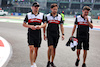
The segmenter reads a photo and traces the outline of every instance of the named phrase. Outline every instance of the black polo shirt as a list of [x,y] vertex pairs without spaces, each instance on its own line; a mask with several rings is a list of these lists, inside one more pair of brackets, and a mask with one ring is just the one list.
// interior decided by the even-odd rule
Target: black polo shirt
[[[77,16],[75,21],[75,25],[78,25],[77,30],[77,37],[80,38],[85,38],[89,37],[89,25],[86,19],[81,15],[80,15],[78,16]],[[88,21],[92,23],[92,20],[90,16],[88,16]]]
[[[30,25],[35,25],[33,26],[40,25],[41,25],[42,21],[44,24],[44,14],[43,13],[39,13],[36,15],[35,15],[31,12],[29,13],[27,13],[26,18],[25,16],[24,22],[29,24]],[[29,31],[36,31],[38,30],[33,30],[29,28]]]
[[[37,15],[36,15],[31,12],[29,13],[27,13],[26,18],[25,16],[24,22],[30,24],[28,25],[32,25],[36,26],[37,25],[41,25],[42,21],[44,24],[44,14],[39,12]],[[35,39],[41,38],[41,29],[37,30],[38,29],[34,30],[30,29],[32,28],[28,28],[28,36],[30,36],[34,38]]]
[[48,22],[47,32],[49,32],[51,34],[59,34],[59,24],[63,24],[63,22],[62,18],[60,14],[57,14],[54,18],[51,13],[49,14],[47,14],[46,19],[47,24]]

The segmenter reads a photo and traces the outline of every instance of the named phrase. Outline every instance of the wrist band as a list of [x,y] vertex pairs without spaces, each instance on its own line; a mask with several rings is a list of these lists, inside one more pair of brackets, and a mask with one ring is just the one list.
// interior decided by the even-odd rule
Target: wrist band
[[63,33],[62,35],[64,35]]

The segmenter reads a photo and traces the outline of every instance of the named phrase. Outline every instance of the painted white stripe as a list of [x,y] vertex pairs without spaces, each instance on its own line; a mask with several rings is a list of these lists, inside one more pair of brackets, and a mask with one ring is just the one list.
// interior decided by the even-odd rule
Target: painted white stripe
[[17,23],[23,23],[23,20],[17,20],[5,19],[0,19],[1,22],[6,22]]
[[5,47],[0,47],[0,67],[6,67],[7,64],[12,55],[12,49],[10,45],[5,39],[0,36],[0,40],[3,42],[4,46]]

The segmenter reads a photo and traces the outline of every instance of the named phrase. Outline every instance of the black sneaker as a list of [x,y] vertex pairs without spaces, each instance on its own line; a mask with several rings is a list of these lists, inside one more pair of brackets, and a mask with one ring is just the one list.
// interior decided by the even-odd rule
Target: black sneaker
[[80,59],[79,61],[77,58],[75,65],[78,66],[79,64]]
[[56,67],[52,61],[51,63],[51,67]]
[[82,67],[86,67],[86,66],[85,62],[82,66]]
[[49,60],[46,67],[50,67],[50,62]]

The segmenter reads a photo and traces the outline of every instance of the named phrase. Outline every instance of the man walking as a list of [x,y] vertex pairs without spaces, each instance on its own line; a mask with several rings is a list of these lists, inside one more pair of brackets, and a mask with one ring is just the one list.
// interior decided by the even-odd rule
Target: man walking
[[72,37],[75,31],[77,25],[78,26],[77,29],[77,37],[78,41],[77,50],[77,59],[75,65],[78,66],[79,65],[80,57],[79,58],[80,54],[80,50],[82,49],[82,42],[83,44],[83,52],[84,50],[83,55],[83,62],[82,67],[86,67],[86,63],[85,63],[87,55],[87,50],[89,50],[89,26],[92,30],[93,27],[92,20],[90,16],[88,16],[89,10],[90,12],[90,7],[88,6],[84,6],[82,11],[82,15],[77,16],[75,22],[75,24],[73,28],[72,35]]
[[[47,33],[48,47],[48,60],[47,67],[51,67],[49,66],[53,67],[57,67],[55,66],[53,60],[54,62],[55,52],[56,54],[56,49],[59,38],[59,24],[60,24],[62,35],[62,40],[64,40],[64,31],[63,22],[62,18],[60,14],[57,14],[58,8],[57,4],[51,4],[51,11],[53,11],[49,14],[47,14],[46,19],[47,24],[48,22]],[[45,27],[44,30],[44,40],[46,38],[45,35]]]
[[[45,27],[46,25],[46,23],[44,23],[44,14],[39,12],[39,6],[40,6],[38,2],[34,2],[31,8],[32,10],[32,12],[28,13],[27,14],[24,20],[23,26],[28,28],[28,32],[27,37],[28,35],[27,39],[28,37],[28,41],[30,52],[30,57],[31,67],[37,67],[36,63],[35,63],[37,56],[39,46],[40,48],[41,40],[41,28]],[[42,22],[45,24],[41,25],[41,23]]]

